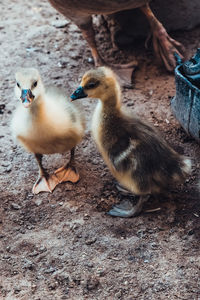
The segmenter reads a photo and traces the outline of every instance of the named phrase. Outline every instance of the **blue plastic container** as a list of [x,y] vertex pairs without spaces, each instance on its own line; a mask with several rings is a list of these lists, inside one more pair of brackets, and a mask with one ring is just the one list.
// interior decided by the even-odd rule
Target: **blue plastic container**
[[200,47],[196,54],[188,61],[183,64],[179,57],[177,60],[178,65],[175,70],[176,93],[175,97],[171,100],[171,108],[175,116],[187,133],[194,137],[200,144]]

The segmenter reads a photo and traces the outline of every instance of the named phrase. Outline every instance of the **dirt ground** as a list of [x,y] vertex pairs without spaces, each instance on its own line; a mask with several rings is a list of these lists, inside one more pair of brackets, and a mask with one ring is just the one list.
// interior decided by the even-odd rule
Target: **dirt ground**
[[[13,90],[15,85],[14,74],[20,66],[38,66],[45,84],[53,84],[64,87],[68,96],[78,86],[81,77],[85,71],[93,67],[89,48],[75,25],[67,21],[65,28],[57,28],[58,23],[65,20],[45,1],[9,1],[1,1],[0,42],[1,67],[0,72],[0,109],[1,129],[0,136],[1,146],[0,153],[1,161],[0,172],[1,176],[0,245],[0,299],[12,300],[16,299],[27,300],[88,299],[168,299],[173,300],[180,299],[195,300],[200,299],[199,271],[200,265],[199,246],[200,226],[199,194],[197,190],[197,183],[199,179],[200,155],[200,146],[182,130],[170,111],[170,100],[175,94],[174,76],[167,73],[163,68],[156,64],[151,49],[145,50],[143,41],[138,42],[132,49],[120,51],[111,48],[108,29],[96,26],[98,45],[106,60],[126,62],[136,57],[140,66],[134,75],[134,89],[123,89],[123,101],[125,105],[157,126],[169,142],[178,151],[192,158],[194,167],[191,177],[187,179],[185,185],[158,199],[150,199],[140,216],[128,219],[112,218],[104,213],[113,205],[125,197],[117,191],[114,180],[104,163],[91,139],[89,128],[89,122],[96,101],[84,101],[84,108],[88,123],[86,134],[76,153],[77,166],[81,176],[80,182],[75,185],[68,183],[58,186],[52,194],[41,193],[35,196],[31,193],[32,186],[38,175],[38,168],[33,156],[14,144],[9,127],[16,101]],[[189,57],[200,45],[200,27],[188,32],[178,32],[172,35],[185,45]],[[65,155],[45,156],[45,165],[51,172],[67,161]],[[161,209],[151,213],[144,211],[156,208]]]

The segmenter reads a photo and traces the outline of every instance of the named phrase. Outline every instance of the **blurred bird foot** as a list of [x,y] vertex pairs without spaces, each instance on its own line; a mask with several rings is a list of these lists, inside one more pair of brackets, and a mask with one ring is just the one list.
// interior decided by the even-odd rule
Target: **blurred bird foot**
[[48,192],[52,193],[52,192],[59,183],[59,182],[56,176],[54,174],[52,175],[44,175],[39,178],[34,185],[32,191],[35,194],[37,194],[41,192]]
[[133,88],[133,76],[134,72],[136,69],[138,65],[138,62],[134,60],[129,63],[125,64],[115,64],[111,65],[107,64],[107,66],[111,68],[114,71],[118,78],[119,82],[121,86],[121,87],[128,88]]
[[117,75],[119,79],[121,86],[128,88],[132,88],[132,80],[133,72],[137,66],[138,65],[137,61],[134,60],[127,64],[110,64],[105,62],[98,51],[97,48],[95,40],[95,34],[92,26],[91,19],[87,24],[87,26],[81,26],[79,27],[81,30],[84,37],[88,43],[90,47],[95,67],[106,66],[111,68]]
[[133,77],[133,73],[137,67],[138,66],[138,62],[135,60],[125,64],[114,64],[105,62],[101,56],[98,54],[100,53],[93,52],[93,56],[95,67],[105,66],[110,68],[114,71],[117,76],[121,86],[127,88],[133,88],[133,83],[132,85]]
[[69,181],[73,183],[79,182],[78,181],[80,177],[74,166],[71,166],[67,165],[69,166],[64,166],[55,171],[55,175],[59,183],[60,183],[64,182]]
[[102,66],[105,66],[110,68],[113,70],[117,77],[121,86],[121,87],[128,88],[133,88],[133,75],[138,65],[138,62],[135,60],[125,64],[114,64],[105,62],[101,60],[103,62]]

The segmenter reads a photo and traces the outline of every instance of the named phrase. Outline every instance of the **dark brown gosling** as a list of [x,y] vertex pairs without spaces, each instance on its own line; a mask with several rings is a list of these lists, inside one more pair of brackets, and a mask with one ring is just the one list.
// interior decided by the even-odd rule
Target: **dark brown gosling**
[[191,160],[181,155],[180,155],[171,148],[154,127],[138,118],[128,111],[123,108],[121,104],[121,94],[120,87],[115,75],[111,69],[105,67],[101,67],[94,70],[90,70],[83,76],[80,87],[71,96],[72,100],[85,97],[97,98],[100,99],[93,115],[92,122],[92,134],[99,150],[105,162],[113,175],[122,187],[134,194],[139,196],[138,203],[134,206],[128,201],[115,205],[108,213],[113,216],[129,217],[138,215],[141,211],[144,203],[148,200],[150,195],[155,195],[165,191],[169,192],[171,187],[179,183],[183,183],[186,177],[191,171]]

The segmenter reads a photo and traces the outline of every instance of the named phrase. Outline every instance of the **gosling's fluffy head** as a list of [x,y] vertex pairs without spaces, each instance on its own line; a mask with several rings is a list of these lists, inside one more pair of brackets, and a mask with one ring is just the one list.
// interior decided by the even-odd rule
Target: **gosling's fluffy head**
[[15,93],[16,97],[20,100],[21,100],[24,107],[28,108],[37,98],[43,94],[44,90],[44,88],[38,70],[34,68],[21,68],[15,75],[16,80]]
[[74,100],[80,98],[87,97],[85,96],[92,98],[99,98],[103,102],[110,101],[108,100],[112,98],[113,98],[114,96],[117,103],[120,99],[120,95],[121,93],[119,84],[113,71],[110,69],[106,67],[100,67],[96,69],[90,70],[83,75],[79,89],[79,90],[72,95],[72,99]]

